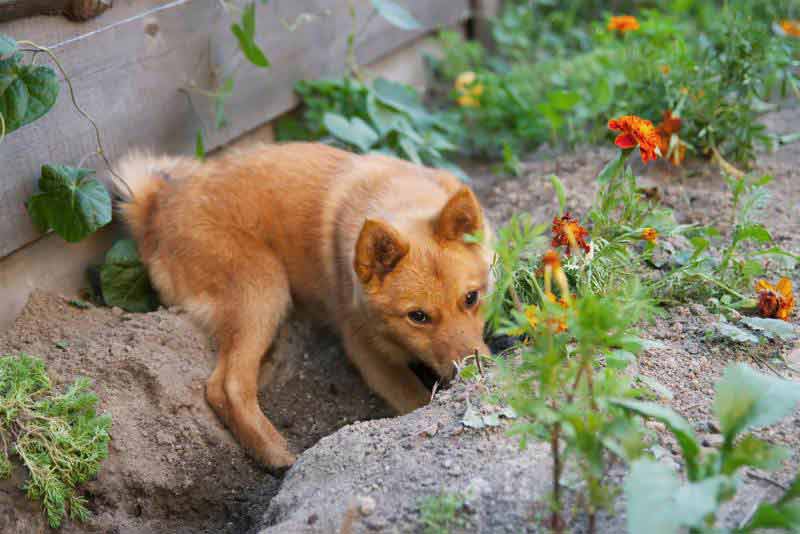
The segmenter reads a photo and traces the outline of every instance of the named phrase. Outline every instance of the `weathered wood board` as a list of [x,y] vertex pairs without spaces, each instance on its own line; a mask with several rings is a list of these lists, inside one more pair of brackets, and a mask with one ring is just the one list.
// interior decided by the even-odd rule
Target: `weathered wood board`
[[[150,0],[116,0],[113,10],[83,25],[39,17],[0,25],[0,32],[53,47],[72,81],[79,104],[99,123],[107,153],[112,161],[134,147],[181,153],[191,153],[198,128],[205,128],[207,149],[216,147],[294,107],[293,85],[297,80],[339,75],[344,69],[347,36],[352,24],[345,0],[272,0],[265,5],[257,3],[257,39],[273,65],[267,71],[242,62],[236,71],[236,87],[226,106],[228,123],[223,129],[215,130],[213,101],[200,94],[192,94],[192,106],[182,88],[193,87],[213,91],[227,70],[237,63],[236,45],[229,26],[239,15],[220,0],[177,0],[169,2]],[[57,106],[42,119],[8,135],[0,146],[0,258],[40,236],[25,213],[24,202],[35,191],[39,167],[44,163],[76,164],[97,148],[92,127],[73,108],[64,82]],[[433,29],[462,22],[469,14],[469,0],[407,0],[403,2],[425,28],[410,32],[393,27],[380,17],[373,17],[369,0],[357,0],[357,28],[364,28],[356,42],[359,62],[370,63]],[[109,175],[101,162],[92,157],[84,166],[96,168],[101,178]]]

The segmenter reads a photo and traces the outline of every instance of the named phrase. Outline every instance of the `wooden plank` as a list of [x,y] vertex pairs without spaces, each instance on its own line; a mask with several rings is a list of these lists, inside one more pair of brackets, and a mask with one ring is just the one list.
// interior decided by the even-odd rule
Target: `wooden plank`
[[[297,80],[339,75],[344,69],[347,36],[351,26],[346,0],[272,0],[265,6],[257,5],[257,33],[260,43],[273,64],[270,70],[259,69],[243,63],[237,70],[235,90],[226,107],[229,124],[221,130],[213,129],[213,102],[196,94],[191,107],[181,89],[191,85],[212,90],[236,54],[235,42],[230,33],[231,16],[219,0],[177,0],[167,3],[157,2],[151,11],[93,29],[88,34],[68,37],[64,43],[53,46],[70,76],[80,105],[98,122],[107,151],[112,160],[133,147],[148,147],[158,151],[191,153],[197,128],[206,126],[206,145],[209,149],[222,144],[292,108],[296,103],[292,88]],[[92,128],[73,108],[65,86],[57,104],[46,117],[9,135],[0,146],[0,258],[39,236],[25,212],[24,202],[34,191],[39,168],[44,163],[75,164],[96,149]],[[395,28],[380,17],[370,17],[372,9],[368,0],[357,0],[357,28],[365,27],[357,42],[357,55],[362,64],[372,62],[436,27],[454,25],[469,15],[468,0],[406,0],[407,7],[424,26],[424,30],[409,32]],[[15,24],[0,25],[0,32],[41,42],[46,36],[19,33]],[[101,163],[91,158],[85,166],[94,166],[102,177],[107,174]],[[141,1],[148,8],[155,2]]]

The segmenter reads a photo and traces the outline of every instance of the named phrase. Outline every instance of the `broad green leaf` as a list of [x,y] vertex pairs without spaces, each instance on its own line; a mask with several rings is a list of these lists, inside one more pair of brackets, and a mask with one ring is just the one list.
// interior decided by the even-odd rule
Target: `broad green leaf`
[[259,46],[255,41],[255,3],[252,2],[243,9],[241,20],[241,24],[232,24],[231,31],[237,39],[240,48],[245,57],[253,64],[262,68],[269,68],[271,64]]
[[422,26],[411,14],[406,8],[390,0],[371,0],[372,5],[379,14],[392,25],[405,30],[413,30],[420,29]]
[[794,324],[783,320],[769,318],[751,317],[743,317],[740,321],[752,329],[764,332],[769,338],[777,337],[783,340],[791,340],[797,338],[800,334],[798,327]]
[[681,485],[679,478],[671,468],[659,462],[647,458],[634,461],[625,483],[625,490],[628,501],[628,531],[634,534],[642,533],[653,534],[671,534],[681,532],[683,527],[703,527],[705,517],[716,510],[718,505],[717,496],[721,487],[727,483],[725,477],[714,477],[698,482]]
[[624,369],[637,360],[634,354],[628,351],[618,349],[612,351],[606,355],[606,365],[613,369]]
[[419,96],[413,87],[379,77],[373,83],[372,89],[376,97],[383,103],[395,109],[408,113],[414,121],[423,120],[429,120],[429,114],[422,106],[419,99]]
[[565,211],[566,207],[566,195],[565,188],[562,181],[554,174],[550,176],[550,180],[557,197],[559,206],[559,215],[563,215]]
[[627,499],[627,519],[628,531],[632,534],[671,534],[679,532],[680,526],[677,516],[672,508],[674,496],[680,486],[680,481],[672,469],[662,463],[648,459],[639,459],[632,463],[630,472],[626,479],[624,486]]
[[771,242],[772,238],[768,230],[762,224],[750,224],[743,226],[737,226],[733,238],[735,242],[750,240],[753,240],[759,242]]
[[715,324],[716,329],[720,335],[735,342],[744,343],[759,343],[759,338],[753,334],[747,331],[725,322],[721,321]]
[[111,222],[111,201],[109,193],[101,183],[89,176],[94,171],[58,165],[43,165],[39,184],[40,192],[33,195],[27,203],[27,209],[35,225],[43,232],[51,228],[68,242],[77,242]]
[[413,162],[417,164],[422,164],[417,148],[415,144],[412,140],[405,136],[401,135],[398,143],[403,152],[408,159]]
[[741,466],[749,466],[761,469],[770,470],[776,469],[781,466],[781,462],[790,455],[788,449],[770,444],[751,435],[747,435],[738,441],[730,452],[724,455],[724,461],[722,469],[723,474],[731,475],[737,471]]
[[52,108],[56,101],[60,90],[60,85],[54,71],[48,67],[40,66],[36,67],[26,66],[20,70],[20,78],[26,86],[28,90],[28,101],[27,110],[22,125],[31,123],[43,116]]
[[580,95],[574,92],[566,91],[555,91],[548,94],[547,97],[550,106],[559,111],[571,111],[580,101]]
[[4,60],[13,57],[16,53],[18,49],[17,42],[12,38],[4,34],[0,34],[0,60]]
[[381,136],[385,136],[388,132],[392,130],[399,119],[404,118],[401,113],[379,102],[373,93],[370,93],[367,98],[367,112],[371,121],[378,131]]
[[144,312],[156,310],[158,304],[158,300],[151,286],[145,266],[141,263],[135,242],[129,239],[122,239],[115,243],[106,255],[105,261],[100,270],[101,286],[104,300],[108,306],[116,306],[131,312]]
[[362,153],[366,153],[379,139],[378,134],[366,123],[362,119],[355,117],[348,121],[346,118],[338,114],[327,112],[323,118],[323,123],[328,130],[333,136],[342,141],[359,149]]
[[785,504],[783,505],[767,503],[761,503],[750,520],[743,528],[737,531],[745,533],[757,531],[764,529],[774,529],[778,531],[795,532],[800,531],[800,503]]
[[719,421],[721,430],[727,442],[732,442],[736,435],[750,428],[773,424],[791,413],[800,401],[800,384],[779,378],[758,373],[748,366],[741,363],[727,367],[722,378],[716,385],[716,395],[713,405],[713,411]]
[[678,414],[669,408],[657,404],[630,399],[609,399],[611,404],[624,408],[645,417],[654,419],[666,425],[673,434],[681,447],[690,480],[695,477],[698,464],[698,458],[700,451],[700,446],[691,424]]

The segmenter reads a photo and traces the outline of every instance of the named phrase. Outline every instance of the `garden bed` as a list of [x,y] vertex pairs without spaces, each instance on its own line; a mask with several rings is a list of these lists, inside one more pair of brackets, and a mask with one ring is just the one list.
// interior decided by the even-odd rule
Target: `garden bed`
[[[388,416],[388,409],[364,386],[331,335],[296,320],[283,330],[273,363],[265,372],[262,405],[298,453],[309,448],[282,485],[245,456],[205,403],[202,387],[214,364],[213,349],[176,309],[133,315],[108,308],[77,309],[59,296],[35,294],[12,329],[0,338],[0,354],[26,353],[44,358],[56,384],[70,383],[76,375],[93,378],[103,410],[113,415],[111,451],[96,480],[86,488],[93,515],[86,526],[67,522],[66,532],[240,532],[249,530],[329,532],[332,527],[350,524],[351,531],[396,529],[420,530],[422,500],[445,491],[474,496],[456,515],[466,531],[539,531],[547,490],[547,453],[537,445],[522,453],[502,429],[474,430],[461,428],[466,394],[478,395],[466,386],[456,386],[428,407],[403,418],[362,423],[337,430],[354,421]],[[671,406],[689,420],[710,446],[720,441],[710,410],[714,383],[729,362],[741,361],[800,380],[800,375],[775,359],[778,354],[800,369],[800,345],[772,342],[756,347],[710,340],[705,334],[717,319],[701,304],[670,308],[641,334],[659,344],[641,354],[637,369],[673,391]],[[547,158],[544,149],[524,163],[521,178],[500,178],[481,165],[470,166],[475,188],[495,223],[505,222],[513,213],[530,212],[536,222],[549,222],[558,206],[548,175],[556,173],[567,187],[569,210],[583,215],[594,193],[596,174],[614,154],[609,150],[590,148],[571,154]],[[674,209],[679,223],[715,223],[724,233],[729,197],[723,178],[703,161],[682,169],[660,162],[638,170],[642,187],[655,187],[663,203]],[[791,145],[758,158],[757,168],[774,176],[767,223],[777,244],[790,251],[800,252],[800,150]],[[778,473],[745,475],[746,489],[726,509],[725,524],[737,525],[762,498],[776,496],[800,463],[800,412],[760,434],[769,441],[788,445],[793,456]],[[0,485],[0,530],[39,531],[46,525],[40,510],[26,501],[17,477]],[[784,133],[800,121],[800,111],[766,117],[771,132]],[[665,463],[677,461],[677,446],[658,424],[651,425],[660,435],[660,456]],[[622,516],[601,518],[605,525],[621,525]],[[619,483],[624,471],[616,466],[610,480]]]

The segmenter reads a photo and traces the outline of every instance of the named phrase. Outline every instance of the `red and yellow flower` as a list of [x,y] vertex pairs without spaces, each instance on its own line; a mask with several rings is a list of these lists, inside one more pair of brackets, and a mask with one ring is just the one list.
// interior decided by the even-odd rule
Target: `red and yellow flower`
[[[676,166],[680,166],[685,158],[686,149],[686,145],[680,140],[679,133],[681,126],[681,119],[673,115],[670,110],[665,110],[662,116],[662,122],[658,124],[655,128],[659,138],[659,150],[662,156]],[[674,144],[672,141],[674,137]]]
[[651,243],[656,243],[658,236],[658,232],[654,228],[648,227],[643,229],[641,234],[641,238]]
[[758,280],[755,285],[755,290],[758,296],[758,310],[762,317],[787,320],[793,309],[795,304],[795,300],[792,289],[792,282],[787,278],[781,278],[775,286],[773,286],[765,280]]
[[580,225],[579,219],[573,217],[567,212],[561,217],[554,217],[552,225],[552,230],[553,238],[551,244],[552,247],[567,246],[566,256],[568,256],[573,252],[577,252],[579,248],[583,249],[586,253],[590,253],[590,247],[585,240],[589,235],[588,231]]
[[651,121],[632,115],[628,115],[609,120],[608,125],[609,129],[621,132],[615,140],[615,144],[622,149],[634,148],[638,145],[644,164],[656,160],[658,156],[658,149],[661,141],[659,135]]
[[640,25],[635,17],[627,15],[621,16],[612,16],[609,21],[607,28],[611,31],[617,31],[621,33],[638,30]]

